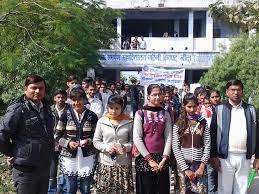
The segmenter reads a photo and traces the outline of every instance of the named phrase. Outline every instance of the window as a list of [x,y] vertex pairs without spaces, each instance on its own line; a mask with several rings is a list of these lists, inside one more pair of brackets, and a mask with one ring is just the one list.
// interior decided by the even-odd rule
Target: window
[[179,37],[188,37],[188,19],[180,19],[179,22]]

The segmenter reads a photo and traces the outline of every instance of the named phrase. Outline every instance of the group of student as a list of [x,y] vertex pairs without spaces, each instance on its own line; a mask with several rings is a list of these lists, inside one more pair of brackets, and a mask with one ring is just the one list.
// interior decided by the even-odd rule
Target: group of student
[[[59,90],[54,95],[54,104],[51,111],[48,103],[45,98],[45,82],[43,78],[37,75],[31,75],[26,78],[24,85],[24,95],[17,99],[8,106],[6,113],[2,118],[0,124],[0,152],[5,154],[12,165],[13,180],[18,194],[31,194],[60,193],[75,194],[79,189],[82,194],[91,194],[91,187],[97,193],[118,194],[170,194],[170,173],[174,173],[175,189],[182,193],[195,193],[246,194],[252,156],[256,157],[253,164],[255,172],[259,170],[259,135],[255,108],[251,105],[242,100],[244,88],[243,83],[239,80],[229,80],[226,85],[226,94],[228,99],[220,104],[220,95],[218,91],[207,88],[199,87],[195,89],[194,94],[190,93],[187,84],[181,94],[171,91],[177,88],[152,84],[147,87],[147,102],[140,108],[135,102],[130,104],[135,106],[132,114],[124,110],[128,102],[138,101],[138,91],[135,86],[129,93],[125,90],[115,90],[115,85],[110,85],[109,92],[105,89],[106,83],[84,79],[81,86],[76,79],[69,79],[67,83],[67,91]],[[132,166],[135,162],[136,182],[134,190]],[[180,111],[175,110],[175,103],[182,102]],[[98,83],[101,87],[96,91]],[[55,155],[53,152],[55,142]]]
[[[135,162],[136,178],[135,194],[170,194],[170,175],[172,170],[175,174],[175,188],[181,193],[216,193],[218,188],[217,181],[217,171],[210,161],[211,149],[211,141],[210,124],[214,109],[221,101],[221,97],[218,91],[201,87],[196,88],[194,94],[186,92],[183,96],[181,110],[176,114],[173,108],[172,90],[168,87],[152,84],[147,87],[147,103],[136,112],[133,119],[129,114],[125,114],[125,98],[117,92],[109,94],[104,112],[99,115],[95,113],[98,109],[87,108],[89,101],[89,83],[87,93],[82,86],[75,84],[65,92],[58,91],[55,95],[54,111],[57,119],[55,130],[56,153],[53,159],[53,166],[50,178],[50,191],[54,188],[55,192],[75,194],[79,188],[81,193],[88,194],[93,186],[96,193],[123,194],[129,194],[134,193],[132,166],[133,158]],[[60,170],[57,177],[57,165]],[[55,181],[58,176],[58,183]],[[218,152],[213,149],[213,153]]]

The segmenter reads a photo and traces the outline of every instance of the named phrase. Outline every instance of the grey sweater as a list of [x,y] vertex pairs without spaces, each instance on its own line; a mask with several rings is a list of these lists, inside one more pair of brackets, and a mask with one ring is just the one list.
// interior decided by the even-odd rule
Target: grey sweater
[[[93,143],[94,147],[99,151],[98,161],[103,164],[111,166],[118,165],[131,165],[132,160],[131,159],[132,136],[133,121],[131,120],[124,120],[120,122],[116,129],[113,126],[110,121],[108,117],[101,117],[97,123],[96,129],[94,134]],[[116,160],[112,160],[111,155],[107,152],[109,152],[110,146],[114,143],[120,143],[124,148],[125,146],[125,152],[122,154],[117,154]]]

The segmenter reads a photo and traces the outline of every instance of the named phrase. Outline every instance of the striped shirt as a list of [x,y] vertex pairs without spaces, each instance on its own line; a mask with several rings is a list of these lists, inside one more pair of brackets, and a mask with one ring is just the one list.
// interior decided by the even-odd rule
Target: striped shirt
[[[183,172],[184,171],[190,168],[188,166],[186,162],[186,161],[190,162],[195,161],[202,162],[206,165],[210,156],[210,133],[207,124],[203,125],[203,127],[201,123],[204,122],[202,117],[199,117],[197,122],[187,125],[191,127],[189,127],[185,130],[183,136],[180,141],[179,128],[175,123],[173,129],[172,148],[176,159],[178,164]],[[192,134],[192,130],[194,130],[193,132]]]

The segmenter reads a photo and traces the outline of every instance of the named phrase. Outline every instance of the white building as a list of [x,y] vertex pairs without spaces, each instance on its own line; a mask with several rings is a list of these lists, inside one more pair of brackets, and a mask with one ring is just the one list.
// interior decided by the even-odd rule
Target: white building
[[[124,13],[123,18],[117,18],[117,32],[120,38],[115,41],[110,50],[99,50],[103,56],[101,63],[104,76],[109,79],[118,80],[120,75],[120,71],[128,70],[137,71],[141,71],[142,65],[149,65],[154,67],[169,68],[186,68],[186,81],[190,83],[197,82],[202,74],[211,66],[214,59],[220,52],[229,48],[230,43],[229,38],[237,34],[239,30],[234,27],[227,24],[215,21],[208,15],[208,6],[217,0],[106,0],[107,6],[116,9],[121,9]],[[123,41],[128,37],[132,40],[133,36],[144,36],[147,46],[147,50],[122,50],[121,47]],[[236,4],[239,0],[224,0],[224,3],[230,5]]]

